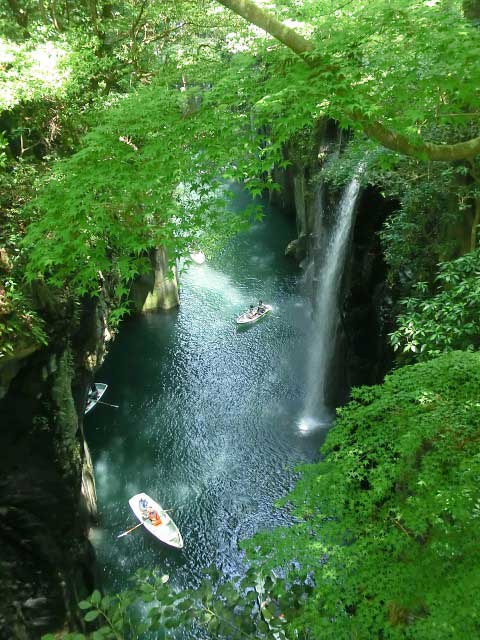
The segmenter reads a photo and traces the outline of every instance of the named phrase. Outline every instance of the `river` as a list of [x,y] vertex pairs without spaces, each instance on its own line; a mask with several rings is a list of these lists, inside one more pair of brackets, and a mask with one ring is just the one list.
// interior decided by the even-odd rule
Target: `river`
[[[100,405],[86,418],[85,427],[95,467],[100,524],[91,532],[105,586],[116,590],[126,586],[126,580],[137,568],[155,568],[170,575],[173,583],[181,587],[195,586],[201,578],[201,569],[213,563],[230,576],[242,571],[242,555],[237,542],[261,529],[288,522],[288,514],[274,507],[274,502],[291,488],[296,478],[295,465],[315,459],[326,430],[304,431],[300,420],[305,394],[305,364],[311,344],[310,304],[301,288],[301,272],[292,260],[284,257],[284,248],[295,235],[294,221],[265,205],[266,218],[230,241],[218,255],[201,266],[194,264],[181,277],[181,306],[175,310],[125,321],[96,380],[110,385],[104,400],[119,405],[119,410]],[[128,505],[128,498],[143,490],[169,508],[186,541],[183,551],[168,549],[141,528],[117,541],[116,535],[137,522]],[[235,316],[260,298],[273,306],[273,313],[247,329],[236,331]],[[244,205],[246,196],[237,193],[237,207]]]

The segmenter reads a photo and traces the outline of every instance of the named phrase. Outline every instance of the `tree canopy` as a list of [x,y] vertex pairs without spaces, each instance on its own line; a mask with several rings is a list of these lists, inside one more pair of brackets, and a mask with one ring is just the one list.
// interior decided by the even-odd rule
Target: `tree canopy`
[[[69,156],[56,166],[42,164],[48,172],[26,217],[31,222],[25,243],[30,280],[45,276],[51,284],[70,283],[79,293],[96,290],[96,273],[112,266],[122,286],[141,268],[138,257],[148,248],[162,242],[178,256],[198,234],[206,237],[238,228],[237,222],[223,215],[225,194],[218,187],[223,180],[242,180],[255,195],[265,188],[275,188],[270,169],[283,164],[282,149],[288,141],[323,118],[335,118],[342,126],[353,128],[397,152],[431,160],[462,160],[475,169],[478,140],[478,104],[480,32],[467,9],[459,1],[385,0],[337,4],[330,1],[269,4],[279,19],[250,1],[166,3],[128,0],[114,7],[108,2],[85,2],[72,7],[65,3],[11,3],[3,14],[7,66],[3,95],[9,126],[10,149],[24,161],[32,152],[41,158]],[[248,22],[238,20],[221,4],[246,18]],[[35,103],[34,127],[28,111]],[[279,46],[262,29],[287,46]],[[24,79],[17,81],[20,68]]]
[[[466,11],[459,3],[435,1],[403,2],[348,3],[335,10],[325,3],[326,15],[318,3],[306,3],[302,16],[313,28],[312,38],[307,40],[293,29],[281,23],[250,0],[219,0],[226,6],[272,35],[305,60],[320,78],[318,97],[332,116],[353,126],[360,126],[367,135],[384,146],[405,155],[412,155],[434,161],[470,160],[480,154],[480,137],[476,136],[460,142],[439,144],[424,138],[433,122],[442,125],[454,124],[451,118],[477,116],[478,96],[475,74],[475,60],[479,52],[479,35],[475,22],[471,20],[474,2],[466,3]],[[478,120],[474,130],[478,131]]]
[[[288,140],[323,117],[333,117],[345,126],[358,128],[379,142],[400,152],[436,160],[462,159],[474,163],[476,145],[471,136],[478,128],[478,66],[474,63],[480,51],[480,31],[464,17],[460,3],[398,0],[394,2],[353,3],[337,8],[328,2],[278,5],[279,13],[300,23],[298,29],[310,33],[308,40],[249,2],[225,3],[285,42],[289,48],[284,50],[247,25],[223,25],[208,44],[198,27],[193,42],[190,29],[163,51],[161,63],[145,88],[134,89],[133,94],[97,114],[100,123],[84,140],[78,154],[54,170],[35,205],[41,214],[29,233],[26,246],[31,247],[30,278],[46,273],[56,285],[70,276],[80,291],[93,287],[95,269],[104,270],[112,255],[120,250],[125,267],[119,275],[127,281],[138,268],[130,269],[139,252],[159,242],[179,248],[187,236],[174,227],[188,220],[191,236],[201,229],[213,229],[214,211],[223,208],[223,194],[215,187],[221,179],[243,180],[254,194],[275,185],[268,177],[273,166],[282,163],[282,147]],[[205,28],[210,38],[219,10],[209,3]],[[195,25],[197,10],[186,4],[183,24]],[[178,199],[179,184],[193,194],[181,204]],[[125,215],[129,220],[129,235],[125,234]],[[208,187],[208,207],[203,193]],[[64,216],[70,222],[57,225]],[[215,208],[216,195],[222,195]]]

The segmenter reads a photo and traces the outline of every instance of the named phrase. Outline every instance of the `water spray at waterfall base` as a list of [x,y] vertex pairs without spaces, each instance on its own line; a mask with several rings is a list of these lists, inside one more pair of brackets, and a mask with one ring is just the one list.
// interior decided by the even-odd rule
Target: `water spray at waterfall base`
[[330,427],[335,416],[333,411],[326,408],[322,415],[311,416],[305,415],[301,417],[297,424],[298,432],[302,435],[308,435],[321,429]]

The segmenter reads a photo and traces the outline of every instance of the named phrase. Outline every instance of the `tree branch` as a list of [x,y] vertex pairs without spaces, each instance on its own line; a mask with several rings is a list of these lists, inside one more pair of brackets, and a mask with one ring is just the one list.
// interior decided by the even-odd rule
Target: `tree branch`
[[295,30],[285,25],[270,14],[256,5],[252,0],[219,0],[220,3],[245,19],[249,22],[259,27],[287,46],[295,53],[300,56],[313,50],[313,44],[295,31]]
[[480,137],[474,138],[467,141],[453,144],[436,144],[428,142],[420,142],[417,144],[412,143],[406,138],[400,134],[388,130],[385,126],[378,122],[368,123],[361,115],[352,117],[359,121],[367,136],[375,140],[387,148],[407,156],[420,157],[424,156],[431,161],[439,161],[448,162],[460,160],[470,160],[480,153]]
[[[364,114],[357,111],[351,111],[346,114],[360,124],[366,135],[378,142],[383,146],[403,155],[418,157],[424,157],[431,161],[444,161],[469,160],[480,154],[480,137],[474,138],[467,141],[454,144],[437,144],[421,141],[417,143],[412,143],[404,136],[389,130],[382,123],[369,121]],[[299,34],[293,29],[285,25],[266,11],[259,7],[251,0],[217,0],[221,4],[230,9],[248,21],[264,30],[285,45],[309,64],[324,70],[333,71],[332,67],[325,67],[319,57],[310,55],[314,50],[313,43]],[[477,4],[478,0],[472,0],[472,4]]]
[[139,26],[142,17],[148,2],[148,0],[144,0],[141,4],[139,12],[131,27],[130,31],[132,35],[132,38],[135,38],[137,34],[137,29]]

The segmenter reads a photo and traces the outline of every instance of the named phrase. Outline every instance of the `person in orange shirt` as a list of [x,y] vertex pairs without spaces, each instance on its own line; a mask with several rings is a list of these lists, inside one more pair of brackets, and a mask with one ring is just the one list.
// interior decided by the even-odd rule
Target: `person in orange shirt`
[[147,509],[147,517],[154,526],[158,526],[162,524],[163,524],[163,522],[159,515],[157,511],[150,506]]

